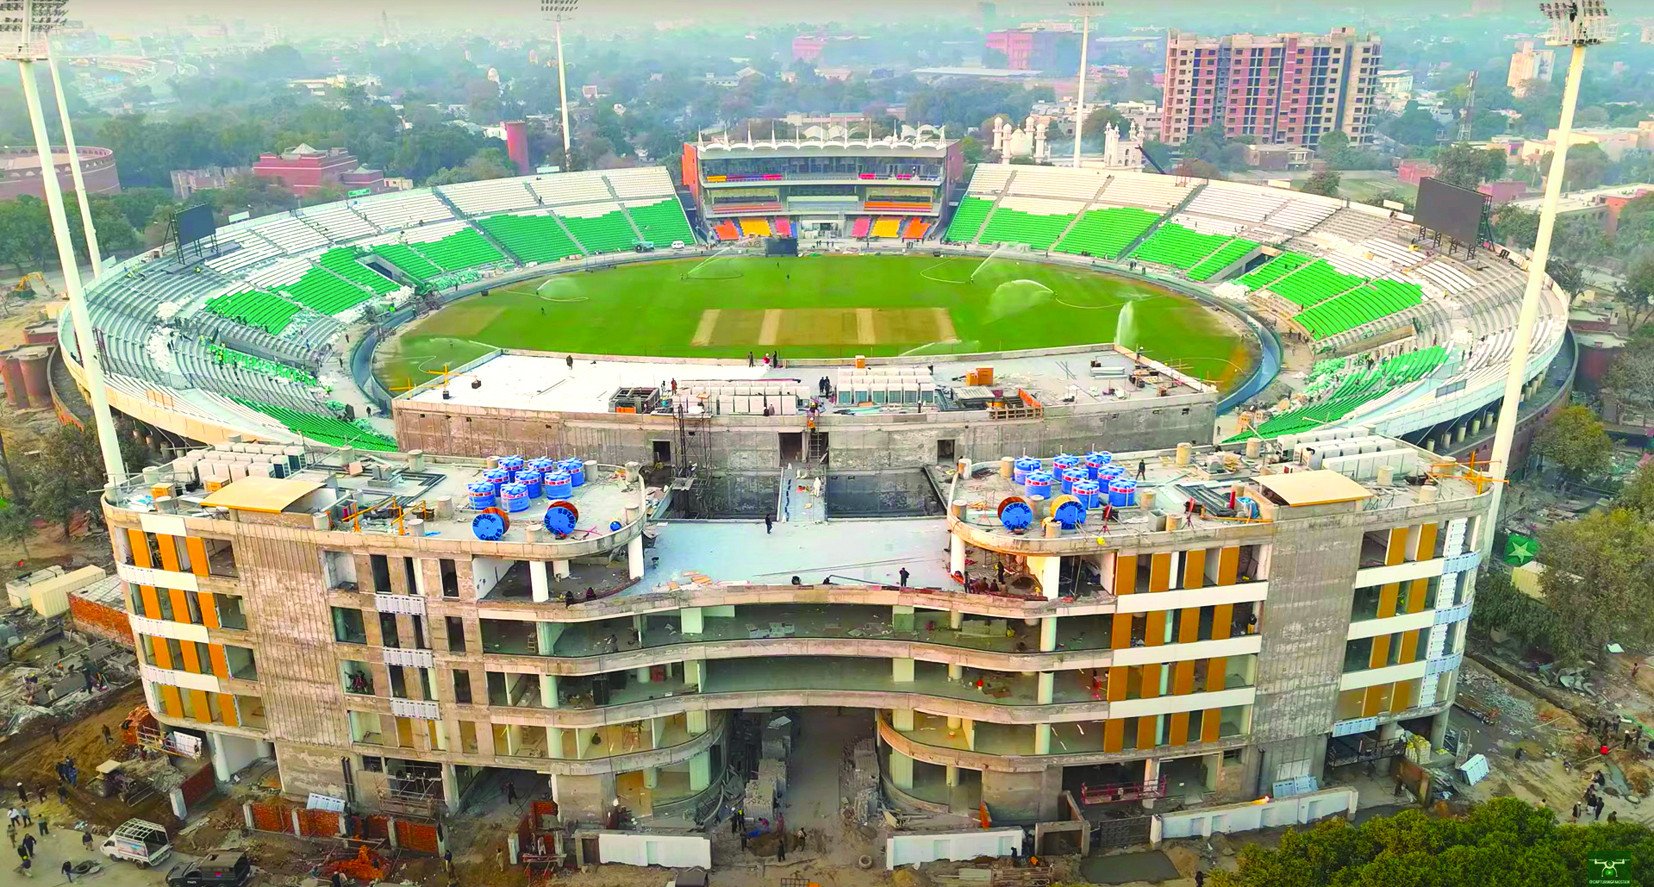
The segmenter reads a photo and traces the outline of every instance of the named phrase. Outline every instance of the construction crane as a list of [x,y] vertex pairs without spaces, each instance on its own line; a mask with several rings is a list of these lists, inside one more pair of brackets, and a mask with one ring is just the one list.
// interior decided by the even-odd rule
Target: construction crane
[[1140,145],[1136,148],[1142,156],[1146,163],[1162,175],[1172,175],[1153,159],[1153,157]]

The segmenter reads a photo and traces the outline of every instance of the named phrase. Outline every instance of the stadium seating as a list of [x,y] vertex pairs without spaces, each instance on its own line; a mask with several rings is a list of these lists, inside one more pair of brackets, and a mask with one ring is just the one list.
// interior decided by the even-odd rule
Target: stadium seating
[[871,217],[861,216],[854,219],[852,223],[851,237],[858,239],[864,239],[870,236],[871,229],[873,221]]
[[1086,211],[1055,247],[1057,251],[1076,255],[1085,254],[1112,259],[1116,258],[1160,218],[1157,214],[1134,207],[1113,207]]
[[741,231],[744,236],[751,237],[766,237],[771,236],[772,230],[768,219],[762,218],[742,218],[740,222]]
[[295,214],[290,214],[285,217],[277,218],[260,225],[257,230],[260,235],[270,240],[285,253],[292,255],[327,245],[328,239],[319,231],[307,224]]
[[[961,200],[944,235],[944,241],[960,243],[969,243],[974,241],[993,207],[992,202],[979,197],[965,196]],[[982,166],[978,166],[977,178],[981,177]]]
[[1230,443],[1255,436],[1269,438],[1313,430],[1336,423],[1363,406],[1403,386],[1427,377],[1448,358],[1444,348],[1437,346],[1406,353],[1384,360],[1374,367],[1360,366],[1349,372],[1353,358],[1317,363],[1305,391],[1319,398],[1315,402],[1284,412],[1230,438]]
[[[632,250],[637,242],[637,236],[623,211],[617,205],[610,203],[594,207],[584,206],[578,209],[585,214],[577,215],[567,209],[559,210],[558,214],[572,236],[581,244],[588,255]],[[601,214],[590,214],[601,210]]]
[[618,197],[626,200],[671,197],[676,194],[671,179],[663,167],[640,167],[634,168],[605,170],[602,174]]
[[740,239],[740,233],[736,223],[732,220],[726,219],[718,222],[714,227],[714,234],[717,240],[722,241],[731,242]]
[[306,439],[337,446],[350,446],[359,449],[379,451],[395,451],[395,440],[341,419],[317,415],[278,405],[240,397],[232,397],[236,403],[276,419],[290,430]]
[[465,228],[436,241],[414,245],[402,244],[390,244],[374,247],[372,252],[394,265],[419,282],[426,282],[445,273],[507,262],[506,257],[476,230]]
[[356,258],[358,252],[349,248],[336,248],[323,253],[317,258],[318,266],[307,272],[295,282],[282,288],[286,294],[301,304],[323,314],[335,314],[355,307],[377,295],[384,295],[396,291],[399,285],[362,265]]
[[880,217],[873,222],[870,232],[870,236],[877,238],[894,239],[900,236],[901,219],[894,217]]
[[526,216],[499,215],[479,220],[478,225],[525,263],[553,262],[579,255],[580,251],[569,238],[555,217],[548,215]]
[[692,246],[696,241],[681,205],[676,197],[653,203],[636,203],[627,205],[626,210],[644,239],[660,246],[669,246],[678,240]]
[[463,213],[472,216],[487,215],[532,207],[537,203],[534,193],[526,187],[520,179],[510,178],[466,183],[444,186],[437,189]]
[[1257,242],[1241,238],[1235,238],[1187,271],[1187,275],[1190,280],[1205,282],[1240,260],[1259,246]]
[[772,220],[772,228],[777,236],[789,238],[794,236],[794,231],[791,220],[786,217],[777,217]]
[[1417,285],[1381,279],[1319,303],[1295,315],[1293,321],[1304,328],[1314,340],[1322,340],[1338,333],[1358,327],[1422,303],[1422,290]]
[[1304,308],[1308,308],[1347,292],[1351,291],[1367,282],[1367,278],[1344,274],[1338,271],[1325,259],[1317,259],[1283,275],[1269,284],[1267,288],[1272,292]]
[[537,177],[529,182],[529,186],[544,204],[555,207],[579,203],[612,201],[613,197],[601,173],[595,172],[563,174]]
[[863,205],[864,209],[871,212],[930,212],[935,206],[928,200],[866,200]]
[[371,223],[383,230],[397,230],[413,228],[429,223],[453,219],[453,211],[434,194],[426,189],[406,192],[380,195],[352,200],[352,206]]
[[1006,207],[1002,205],[991,213],[979,239],[983,243],[1005,244],[1010,243],[1024,244],[1035,250],[1048,250],[1073,220],[1073,215],[1040,215]]
[[419,283],[424,283],[443,274],[445,270],[407,244],[393,243],[373,247],[373,254],[385,260]]
[[[1187,271],[1230,243],[1232,239],[1217,235],[1202,234],[1174,223],[1169,223],[1162,226],[1140,244],[1132,253],[1133,257],[1142,261],[1166,265]],[[1256,243],[1248,241],[1250,248],[1257,247]]]
[[300,218],[321,232],[335,244],[359,239],[377,233],[377,229],[356,213],[346,204],[341,202],[303,209],[299,213]]
[[233,349],[214,343],[209,343],[206,347],[208,351],[220,364],[244,368],[256,372],[289,380],[305,386],[313,387],[319,384],[314,374],[282,363]]
[[931,222],[925,219],[915,218],[907,221],[903,227],[901,234],[903,240],[922,240],[929,230]]
[[1267,287],[1282,277],[1295,271],[1314,260],[1309,256],[1293,252],[1284,252],[1238,279],[1250,290],[1254,290]]
[[245,291],[221,296],[208,300],[205,305],[205,310],[213,314],[231,319],[263,330],[272,334],[280,334],[288,327],[293,317],[302,309],[299,305],[271,293],[260,291]]

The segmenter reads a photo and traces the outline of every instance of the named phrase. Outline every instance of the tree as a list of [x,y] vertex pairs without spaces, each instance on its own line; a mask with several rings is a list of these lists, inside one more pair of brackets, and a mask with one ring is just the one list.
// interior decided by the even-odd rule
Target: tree
[[27,506],[18,500],[0,508],[0,540],[15,543],[19,546],[25,558],[32,558],[28,548],[27,541],[34,531],[34,517]]
[[486,148],[472,155],[463,166],[441,170],[426,180],[425,185],[442,185],[507,177],[515,175],[516,171],[504,151],[496,148]]
[[1654,410],[1654,325],[1645,324],[1634,331],[1627,344],[1614,359],[1603,379],[1603,386],[1619,403],[1634,407],[1645,412]]
[[100,450],[94,431],[67,424],[45,438],[38,453],[24,468],[25,483],[29,489],[31,507],[36,517],[59,524],[66,537],[76,513],[89,512],[101,519],[99,500],[105,477]]
[[1505,570],[1496,567],[1483,570],[1477,577],[1474,608],[1471,619],[1471,628],[1484,635],[1493,630],[1501,631],[1525,646],[1547,651],[1557,658],[1571,660],[1577,657],[1578,651],[1571,647],[1572,637],[1561,630],[1559,618],[1550,604],[1518,590]]
[[1287,829],[1274,849],[1252,842],[1240,848],[1237,871],[1215,870],[1206,881],[1209,887],[1388,887],[1395,885],[1430,885],[1434,887],[1482,887],[1493,883],[1506,887],[1553,887],[1560,884],[1584,884],[1594,871],[1587,866],[1588,851],[1609,851],[1638,860],[1654,852],[1654,831],[1638,823],[1624,822],[1562,825],[1551,810],[1535,807],[1512,797],[1501,797],[1477,806],[1465,817],[1436,817],[1419,810],[1406,810],[1393,816],[1375,817],[1357,826],[1342,817],[1328,818],[1306,829]]
[[1415,102],[1409,101],[1402,114],[1387,122],[1380,128],[1383,134],[1401,144],[1414,147],[1428,147],[1434,145],[1440,130],[1440,125],[1431,113],[1423,109]]
[[1541,578],[1541,587],[1557,619],[1565,645],[1589,657],[1610,641],[1640,645],[1654,636],[1654,597],[1646,578],[1654,567],[1654,526],[1642,514],[1627,508],[1617,507],[1590,513],[1574,521],[1554,525],[1542,533],[1539,557],[1546,569]]
[[1616,289],[1616,299],[1625,310],[1627,327],[1635,332],[1654,319],[1654,251],[1645,251],[1636,255],[1627,266],[1624,282]]
[[1438,170],[1436,178],[1451,184],[1466,188],[1474,189],[1483,182],[1499,178],[1504,174],[1507,163],[1506,156],[1498,150],[1474,148],[1465,143],[1457,143],[1438,150],[1435,161]]
[[1614,500],[1615,506],[1628,509],[1640,515],[1646,520],[1654,521],[1654,463],[1647,463],[1638,468],[1624,484]]
[[1197,178],[1220,180],[1224,178],[1221,170],[1209,161],[1197,158],[1188,158],[1179,162],[1172,170],[1174,175]]
[[964,161],[968,164],[980,163],[984,159],[986,151],[982,141],[975,136],[967,134],[960,141],[960,148]]
[[[1614,164],[1599,144],[1593,143],[1570,146],[1566,160],[1564,175],[1564,190],[1580,190],[1600,187],[1607,182]],[[1552,159],[1552,153],[1548,152],[1542,158],[1542,168],[1548,169]]]
[[1108,106],[1102,106],[1088,114],[1084,122],[1084,131],[1087,137],[1101,141],[1105,136],[1105,129],[1110,126],[1115,127],[1122,139],[1130,135],[1131,122],[1112,107]]
[[1538,452],[1557,466],[1569,480],[1577,482],[1605,469],[1612,451],[1612,444],[1601,422],[1589,407],[1575,404],[1564,408],[1540,431],[1537,440]]
[[1301,187],[1302,192],[1337,198],[1341,181],[1340,173],[1330,170],[1323,170],[1312,174]]
[[1172,155],[1169,146],[1157,139],[1150,138],[1145,140],[1142,146],[1142,152],[1152,161],[1152,165],[1157,165],[1162,169],[1170,169],[1172,165]]
[[1500,208],[1494,218],[1493,223],[1495,235],[1500,242],[1530,251],[1536,243],[1539,218],[1538,212],[1509,204]]

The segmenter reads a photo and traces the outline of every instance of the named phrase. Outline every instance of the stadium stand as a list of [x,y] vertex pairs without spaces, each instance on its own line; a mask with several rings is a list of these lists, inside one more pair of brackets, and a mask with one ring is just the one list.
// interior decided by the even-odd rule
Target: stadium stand
[[1233,265],[1258,248],[1259,244],[1253,241],[1242,238],[1234,238],[1188,270],[1187,275],[1190,280],[1199,281],[1207,281],[1219,273]]
[[[1142,261],[1172,266],[1185,271],[1192,269],[1221,250],[1231,245],[1235,239],[1218,235],[1202,234],[1174,223],[1167,223],[1158,228],[1132,252],[1131,256]],[[1242,252],[1258,247],[1257,242],[1241,241],[1245,246]]]
[[527,188],[520,179],[512,178],[473,182],[442,186],[437,190],[467,216],[480,216],[534,207],[537,203],[534,192]]
[[636,234],[620,206],[611,202],[597,205],[581,205],[576,207],[559,209],[558,214],[573,238],[581,244],[588,255],[631,250],[637,243]]
[[1073,220],[1073,214],[1051,215],[1036,214],[1002,205],[991,212],[979,238],[979,242],[996,244],[1019,243],[1037,250],[1048,250]]
[[1422,290],[1415,284],[1381,279],[1321,302],[1295,315],[1292,321],[1304,328],[1314,340],[1321,340],[1342,332],[1359,327],[1400,311],[1423,303]]
[[861,216],[854,219],[852,223],[851,237],[858,239],[863,239],[869,237],[872,225],[872,217]]
[[[993,207],[992,202],[975,196],[967,196],[962,198],[944,235],[944,240],[956,243],[970,243],[975,241]],[[982,167],[979,166],[977,174],[980,178]]]
[[233,397],[234,401],[242,406],[272,417],[303,438],[337,446],[351,446],[359,449],[381,451],[395,451],[395,440],[341,419],[302,412],[286,407],[242,397]]
[[1253,437],[1269,438],[1312,430],[1337,423],[1365,405],[1402,387],[1426,378],[1447,360],[1447,351],[1439,345],[1388,358],[1371,367],[1349,358],[1318,362],[1301,393],[1313,402],[1278,414],[1229,438],[1231,442]]
[[298,216],[305,222],[315,228],[334,244],[360,239],[378,233],[377,229],[355,212],[344,202],[302,209]]
[[675,198],[652,203],[631,203],[626,206],[626,211],[645,240],[652,241],[658,246],[668,246],[678,241],[693,245],[695,239],[681,205]]
[[205,308],[208,312],[256,327],[272,334],[280,334],[288,327],[294,316],[301,310],[301,306],[271,293],[260,291],[246,291],[216,297],[207,301]]
[[308,387],[314,387],[319,384],[314,374],[282,363],[240,351],[215,343],[207,343],[206,350],[222,365],[246,368],[255,372],[286,379]]
[[895,239],[900,236],[901,219],[894,217],[882,217],[874,220],[869,234],[874,238]]
[[480,220],[477,224],[525,263],[538,263],[553,262],[580,255],[580,251],[554,216],[542,214],[530,216],[499,215]]
[[577,173],[573,174],[543,176],[537,177],[528,183],[530,188],[543,204],[554,207],[593,202],[612,202],[613,196],[601,175],[596,173]]
[[772,228],[777,236],[790,238],[794,236],[794,231],[791,220],[786,217],[777,217],[772,220]]
[[726,219],[718,222],[714,227],[713,232],[715,237],[720,241],[734,241],[740,239],[740,232],[736,224],[733,220]]
[[1288,274],[1315,260],[1310,257],[1296,252],[1284,252],[1238,279],[1250,290],[1254,290],[1266,287]]
[[399,268],[417,281],[422,283],[451,272],[508,262],[507,258],[475,229],[466,228],[435,241],[416,244],[388,244],[374,247],[372,252]]
[[929,220],[919,218],[910,219],[904,224],[901,234],[903,240],[923,240],[932,225]]
[[744,218],[739,221],[742,235],[749,237],[764,237],[771,236],[772,230],[769,220],[764,218]]
[[[1323,258],[1304,263],[1298,268],[1288,271],[1266,285],[1270,291],[1303,308],[1308,308],[1347,292],[1354,290],[1367,282],[1367,278],[1341,273]],[[1303,256],[1296,256],[1300,259],[1308,259]]]
[[276,219],[269,223],[259,226],[258,233],[268,239],[284,252],[290,255],[294,255],[327,245],[328,237],[295,214]]
[[1122,252],[1152,227],[1160,218],[1157,214],[1133,207],[1112,207],[1090,210],[1084,213],[1056,246],[1057,251],[1076,255],[1085,254],[1112,259],[1118,258]]
[[452,219],[453,211],[429,190],[417,190],[362,198],[351,202],[352,207],[373,225],[382,230],[396,230],[413,228],[430,223]]

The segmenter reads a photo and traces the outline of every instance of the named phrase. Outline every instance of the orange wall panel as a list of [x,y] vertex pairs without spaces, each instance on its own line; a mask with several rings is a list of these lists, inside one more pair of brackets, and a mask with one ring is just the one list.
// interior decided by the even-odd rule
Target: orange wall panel
[[1188,588],[1196,588],[1203,587],[1205,583],[1204,571],[1207,553],[1206,549],[1192,549],[1184,552],[1183,582],[1181,587]]
[[1138,556],[1121,554],[1115,557],[1114,592],[1117,596],[1134,593],[1136,589]]

